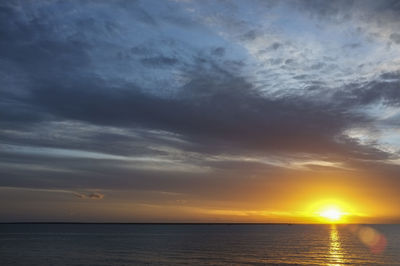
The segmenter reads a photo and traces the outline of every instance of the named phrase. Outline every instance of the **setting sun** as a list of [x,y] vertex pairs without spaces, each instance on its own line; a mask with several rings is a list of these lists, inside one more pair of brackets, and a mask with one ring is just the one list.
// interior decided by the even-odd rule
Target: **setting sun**
[[352,223],[357,221],[358,217],[364,216],[364,214],[360,212],[352,205],[347,201],[343,200],[335,199],[324,199],[317,201],[310,205],[309,210],[310,216],[313,217],[314,221],[318,223]]
[[324,209],[324,210],[320,212],[320,216],[330,221],[339,221],[341,218],[343,214],[339,209],[335,208],[327,208],[329,209]]

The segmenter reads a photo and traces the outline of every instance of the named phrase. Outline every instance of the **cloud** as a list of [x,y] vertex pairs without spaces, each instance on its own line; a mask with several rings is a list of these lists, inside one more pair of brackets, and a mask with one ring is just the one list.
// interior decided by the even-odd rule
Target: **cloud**
[[[360,148],[354,142],[336,142],[344,130],[353,124],[364,124],[368,122],[364,117],[352,113],[350,103],[368,104],[382,97],[396,99],[396,83],[371,80],[365,85],[357,82],[362,88],[352,89],[351,93],[343,92],[339,88],[334,101],[330,102],[329,97],[319,97],[325,93],[324,82],[314,83],[315,72],[327,68],[327,64],[319,61],[309,63],[310,73],[293,75],[294,85],[313,89],[314,94],[301,90],[294,93],[284,88],[279,88],[279,98],[268,94],[268,88],[259,90],[252,77],[246,74],[246,63],[234,60],[227,47],[213,45],[211,56],[182,43],[179,35],[171,37],[168,41],[152,40],[153,45],[144,45],[136,40],[125,50],[124,43],[119,42],[121,36],[117,32],[127,30],[115,20],[84,20],[81,16],[75,17],[67,11],[66,16],[71,18],[67,25],[66,37],[57,32],[56,28],[62,21],[50,15],[39,18],[33,11],[45,13],[46,9],[58,4],[52,2],[49,6],[27,6],[25,11],[29,13],[31,19],[40,23],[25,23],[17,8],[5,6],[4,20],[8,21],[2,32],[8,37],[8,42],[4,44],[3,55],[7,62],[13,62],[21,72],[28,73],[30,85],[25,96],[5,95],[7,101],[3,101],[1,107],[4,114],[3,125],[7,127],[17,127],[27,122],[80,121],[89,127],[93,125],[158,130],[180,135],[194,145],[201,146],[209,152],[222,152],[229,146],[232,151],[249,150],[310,152],[317,153],[330,149],[341,154]],[[133,68],[137,72],[155,73],[148,79],[141,79],[108,71],[97,73],[92,70],[109,65],[117,69],[120,65],[125,69]],[[313,8],[323,16],[342,12],[342,1],[331,4],[315,3]],[[281,77],[304,62],[302,58],[286,58],[288,54],[282,54],[286,65],[284,70],[276,71],[275,76]],[[151,27],[158,25],[157,19],[142,6],[139,11],[145,16],[135,14],[134,19],[152,18]],[[274,53],[286,49],[287,43],[273,40],[270,46]],[[245,42],[264,37],[265,31],[247,31],[250,37]],[[173,69],[178,83],[163,72],[156,72]],[[94,5],[93,16],[104,9],[104,5]],[[94,43],[101,50],[106,52],[101,55],[92,50]],[[120,6],[106,5],[115,12],[122,12]],[[84,26],[81,36],[77,33],[77,24]],[[260,86],[264,87],[275,78],[271,78]],[[222,55],[231,59],[226,61],[219,59]],[[111,138],[115,141],[122,135],[118,134]],[[111,46],[107,49],[102,45],[107,42]],[[130,57],[123,56],[126,51],[130,51]],[[74,7],[68,4],[65,9],[69,10]],[[167,50],[161,43],[169,44]],[[151,85],[156,86],[150,90],[146,89]],[[112,40],[107,34],[117,38]],[[11,25],[9,20],[17,22]],[[22,58],[21,54],[29,55]],[[85,139],[88,146],[90,141]],[[23,34],[24,30],[30,34]]]
[[400,34],[398,33],[393,33],[390,35],[390,39],[396,43],[396,44],[400,44]]
[[[374,147],[365,147],[342,136],[343,132],[351,126],[369,125],[371,121],[365,116],[351,112],[355,105],[369,104],[383,97],[392,100],[396,99],[396,83],[392,81],[374,80],[364,83],[359,83],[348,91],[349,85],[344,90],[336,89],[332,99],[325,93],[324,82],[312,81],[314,74],[293,75],[293,79],[307,84],[308,91],[292,92],[283,88],[279,90],[279,97],[271,96],[267,90],[259,90],[250,76],[246,76],[244,68],[218,58],[231,56],[226,47],[213,48],[211,56],[180,44],[177,40],[167,42],[174,56],[159,46],[133,45],[128,50],[143,57],[139,60],[150,72],[162,68],[169,68],[182,65],[176,69],[183,84],[169,88],[169,94],[160,93],[161,86],[148,90],[145,80],[130,81],[129,76],[102,77],[93,73],[90,67],[100,59],[94,57],[92,50],[94,39],[88,38],[100,28],[101,21],[82,22],[80,18],[74,18],[77,22],[85,24],[85,36],[73,35],[73,39],[65,39],[53,32],[52,17],[45,17],[39,26],[35,24],[22,24],[32,33],[37,31],[39,38],[25,45],[32,36],[19,34],[22,28],[5,27],[5,32],[12,37],[13,44],[4,44],[8,50],[6,59],[19,66],[32,77],[29,94],[22,96],[5,95],[9,101],[3,103],[4,117],[3,123],[5,127],[19,127],[18,117],[32,123],[44,124],[53,121],[80,121],[84,127],[112,127],[135,131],[139,129],[157,130],[179,135],[189,146],[175,143],[176,147],[198,152],[216,153],[269,152],[289,152],[323,154],[327,153],[358,158],[385,156]],[[89,149],[99,149],[100,142],[121,143],[110,150],[106,151],[120,154],[132,153],[124,146],[127,141],[134,143],[143,141],[124,134],[90,132],[92,139],[81,139]],[[318,61],[310,64],[309,69],[314,72],[324,69],[326,64]],[[282,50],[286,44],[274,40],[271,44],[272,50]],[[112,65],[118,65],[122,61],[135,61],[129,57],[106,61]],[[300,63],[294,57],[283,60],[289,68]],[[39,143],[37,139],[26,140],[5,134],[16,141],[23,141],[27,144]],[[68,146],[60,142],[45,140],[42,145]],[[191,54],[192,58],[176,56],[180,48]],[[110,51],[121,52],[121,44],[116,43]],[[73,19],[68,25],[73,33],[76,26]],[[6,14],[18,12],[8,6]],[[245,41],[255,40],[255,31],[250,31],[252,38]],[[29,57],[17,57],[22,53],[29,53]],[[42,51],[34,54],[28,52],[32,49]],[[134,65],[136,70],[143,69],[142,65]],[[324,8],[320,6],[320,14],[326,14]],[[264,32],[257,32],[257,38],[262,37]],[[18,15],[12,19],[22,20]],[[155,87],[163,83],[154,82]],[[275,75],[284,76],[279,71]],[[113,29],[110,34],[117,34]]]
[[225,48],[221,47],[216,47],[218,48],[213,49],[212,54],[218,56],[223,56],[225,53]]
[[102,199],[104,198],[104,194],[103,194],[96,192],[94,193],[92,193],[88,194],[88,198],[90,199],[94,199],[97,200]]
[[334,97],[338,101],[344,104],[348,105],[348,107],[355,106],[363,106],[383,101],[387,104],[394,105],[398,105],[400,102],[400,93],[398,89],[400,85],[400,76],[398,70],[393,72],[388,72],[382,73],[379,77],[374,80],[367,82],[352,83],[347,85],[341,90],[337,90]]
[[174,65],[178,63],[178,60],[174,58],[164,57],[160,56],[160,57],[147,58],[141,59],[141,62],[146,66],[154,67],[169,66]]
[[100,192],[85,193],[81,193],[75,192],[74,195],[79,198],[82,199],[83,199],[100,200],[104,198],[104,194],[98,193]]

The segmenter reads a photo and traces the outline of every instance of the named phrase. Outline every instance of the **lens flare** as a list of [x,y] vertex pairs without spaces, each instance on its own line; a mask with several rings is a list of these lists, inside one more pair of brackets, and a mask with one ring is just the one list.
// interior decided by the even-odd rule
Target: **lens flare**
[[385,249],[387,245],[387,241],[386,237],[377,230],[369,226],[364,226],[353,225],[349,226],[350,231],[354,234],[360,239],[363,244],[370,248],[371,252],[375,254],[379,254],[383,252]]

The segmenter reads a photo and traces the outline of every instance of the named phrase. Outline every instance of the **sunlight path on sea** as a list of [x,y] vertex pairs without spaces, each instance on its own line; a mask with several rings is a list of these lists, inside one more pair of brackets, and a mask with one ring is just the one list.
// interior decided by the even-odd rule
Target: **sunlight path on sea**
[[339,232],[336,226],[337,225],[332,224],[330,230],[330,238],[329,259],[329,263],[326,265],[333,266],[342,265],[344,262],[344,253],[341,246],[341,242]]

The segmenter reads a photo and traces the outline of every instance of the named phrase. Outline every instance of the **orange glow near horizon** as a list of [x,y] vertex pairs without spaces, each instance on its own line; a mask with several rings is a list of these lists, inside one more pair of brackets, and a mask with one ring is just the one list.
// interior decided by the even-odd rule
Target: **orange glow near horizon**
[[346,224],[366,222],[365,218],[372,217],[361,212],[357,208],[346,201],[342,201],[337,199],[324,199],[320,200],[316,200],[312,203],[302,202],[304,209],[298,206],[290,205],[281,210],[277,210],[259,209],[255,210],[247,209],[227,209],[223,208],[219,209],[209,209],[197,208],[191,209],[201,215],[219,217],[225,217],[228,221],[243,222],[261,222],[294,223],[307,223],[330,224]]

